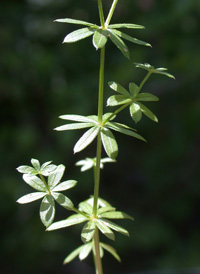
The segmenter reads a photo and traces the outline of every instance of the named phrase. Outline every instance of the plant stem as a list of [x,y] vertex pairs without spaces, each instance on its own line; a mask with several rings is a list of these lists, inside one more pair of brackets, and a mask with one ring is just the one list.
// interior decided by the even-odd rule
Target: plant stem
[[105,27],[107,28],[110,22],[115,9],[117,4],[118,0],[114,0],[111,7],[108,15],[105,23]]
[[105,120],[103,124],[105,125],[108,121],[112,119],[112,117],[113,117],[124,109],[132,103],[130,102],[120,107],[114,112]]
[[139,89],[138,94],[140,92],[143,86],[149,78],[152,73],[153,72],[149,71],[146,76],[141,83],[139,87]]
[[99,246],[99,232],[97,227],[96,227],[94,235],[94,239],[95,253],[96,270],[96,274],[103,274],[102,264],[100,255]]
[[104,29],[105,27],[104,15],[103,10],[102,2],[103,1],[99,0],[98,1],[99,15],[102,28]]
[[44,175],[39,174],[40,179],[42,180],[46,187],[50,195],[50,192],[51,194],[50,189],[44,177],[42,176]]

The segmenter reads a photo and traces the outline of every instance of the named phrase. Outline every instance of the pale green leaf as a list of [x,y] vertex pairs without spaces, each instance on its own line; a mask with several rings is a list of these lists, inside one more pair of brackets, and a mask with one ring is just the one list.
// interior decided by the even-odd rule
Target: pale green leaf
[[150,46],[150,47],[152,46],[148,43],[144,41],[142,41],[138,39],[132,37],[122,32],[117,30],[113,30],[114,33],[123,39],[124,39],[131,42],[136,44],[146,46]]
[[113,122],[110,122],[106,124],[108,127],[114,130],[123,134],[128,135],[135,138],[139,139],[143,141],[146,141],[142,136],[138,134],[133,131],[123,128],[125,127],[118,126],[120,125]]
[[124,124],[116,122],[111,123],[118,127],[128,129],[136,132],[137,130]]
[[71,123],[73,124],[68,124],[60,126],[54,129],[55,130],[59,131],[72,130],[87,128],[94,126],[94,123]]
[[109,36],[111,40],[122,53],[126,58],[130,59],[130,56],[128,48],[121,38],[114,33],[114,32],[110,30],[109,32]]
[[68,18],[64,18],[62,19],[57,19],[53,21],[55,22],[66,23],[73,24],[82,25],[94,27],[99,27],[96,25],[85,21],[79,20]]
[[83,172],[90,169],[95,166],[95,164],[93,160],[94,159],[88,158],[84,159],[86,160],[81,160],[76,163],[76,166],[82,166],[81,168],[81,172]]
[[114,136],[110,130],[106,128],[102,128],[101,131],[101,137],[104,148],[107,154],[110,158],[115,159],[117,157],[118,153],[118,146]]
[[79,247],[70,253],[65,259],[63,263],[66,264],[70,262],[76,257],[78,256],[80,252],[84,247],[86,245],[83,245]]
[[111,228],[112,229],[124,235],[129,236],[129,232],[125,229],[118,225],[106,219],[101,219],[101,223],[102,223],[106,226]]
[[135,103],[132,103],[130,106],[130,114],[132,118],[136,123],[140,121],[142,117],[142,114],[139,104]]
[[47,191],[47,189],[45,185],[42,181],[41,179],[36,176],[33,176],[28,174],[24,174],[23,176],[23,180],[28,184],[35,189],[39,191]]
[[97,50],[105,46],[105,45],[107,41],[108,31],[100,29],[98,30],[96,30],[93,36],[93,44],[94,46]]
[[48,184],[51,190],[52,189],[60,182],[60,181],[63,176],[65,170],[65,166],[63,165],[59,165],[54,171],[54,172],[49,175],[48,180]]
[[24,166],[19,166],[17,169],[17,171],[21,173],[30,174],[31,171],[32,173],[32,171],[36,173],[37,173],[34,168],[29,166],[23,165]]
[[[102,120],[103,120],[104,123],[107,119],[111,120],[111,121],[117,116],[112,114],[114,113],[105,113],[103,116]],[[110,119],[111,115],[113,115],[111,119]]]
[[45,168],[46,167],[52,163],[52,161],[47,161],[49,162],[44,162],[46,163],[42,164],[41,169]]
[[125,104],[130,103],[131,103],[130,95],[127,99],[127,96],[121,95],[114,95],[110,97],[109,97],[107,101],[107,106],[116,106]]
[[93,209],[91,205],[89,203],[85,202],[81,202],[79,205],[79,210],[84,212],[88,214],[88,215],[92,215]]
[[138,102],[138,103],[140,107],[142,112],[149,118],[155,122],[159,122],[158,121],[157,117],[153,114],[154,113],[150,111],[147,107],[142,104],[143,103]]
[[115,160],[107,157],[102,159],[101,158],[101,162],[102,164],[109,163],[113,163],[117,161]]
[[52,191],[51,193],[53,197],[56,201],[59,204],[63,207],[67,209],[72,209],[74,206],[72,202],[69,198],[64,195],[60,193],[54,192]]
[[83,260],[88,256],[92,249],[92,245],[93,247],[92,243],[87,243],[89,244],[85,244],[83,248],[81,250],[79,254],[79,259],[82,261]]
[[142,93],[138,94],[138,95],[136,99],[138,101],[159,101],[159,98],[156,96],[149,93]]
[[87,116],[77,115],[62,115],[58,117],[61,119],[72,121],[81,122],[90,123],[92,122],[93,124],[94,120],[90,118],[87,118],[92,116],[85,117]]
[[99,132],[99,127],[95,126],[96,127],[93,127],[84,133],[82,136],[75,145],[74,148],[74,153],[80,152],[81,151],[85,148],[95,139]]
[[35,169],[35,170],[39,171],[40,169],[40,164],[38,160],[36,159],[31,159],[31,162],[33,166]]
[[42,165],[40,172],[43,176],[49,176],[50,174],[50,173],[54,172],[57,167],[58,166],[51,164],[53,165],[48,165],[44,167]]
[[77,181],[73,180],[69,180],[65,181],[61,183],[55,187],[54,186],[53,191],[64,191],[71,188],[75,187],[77,183]]
[[42,198],[48,193],[45,192],[33,192],[35,193],[31,193],[23,196],[17,200],[18,203],[23,204],[29,203]]
[[102,207],[98,209],[97,213],[99,214],[97,215],[100,215],[106,212],[111,212],[116,210],[116,208],[107,206],[106,207]]
[[122,86],[119,84],[115,82],[109,82],[108,84],[110,88],[119,93],[125,96],[130,96],[129,92]]
[[101,219],[102,218],[115,219],[129,219],[133,220],[133,218],[127,214],[123,212],[117,211],[110,211],[108,212],[104,212],[100,214]]
[[144,29],[145,27],[141,25],[126,23],[122,23],[118,24],[113,24],[109,25],[109,28],[115,29],[116,28],[123,28],[138,29]]
[[110,253],[110,254],[114,256],[114,258],[120,262],[121,262],[121,260],[115,249],[109,245],[108,245],[104,243],[100,242],[100,246]]
[[129,86],[130,93],[132,97],[133,98],[134,98],[138,95],[139,91],[139,87],[134,83],[130,83]]
[[79,41],[88,37],[92,35],[93,35],[94,31],[94,29],[90,28],[83,28],[72,32],[65,37],[63,43],[71,43]]
[[111,229],[106,225],[108,224],[104,224],[106,223],[101,221],[103,220],[96,219],[95,222],[100,231],[108,238],[112,240],[115,240],[115,236]]
[[94,235],[96,225],[95,224],[93,221],[90,221],[86,223],[83,228],[81,234],[81,238],[84,243],[91,241]]
[[40,217],[43,224],[47,227],[53,222],[55,215],[55,205],[53,197],[51,195],[47,195],[42,201],[40,208]]
[[56,230],[58,229],[67,227],[82,223],[88,220],[86,217],[81,214],[75,214],[73,215],[72,215],[66,219],[61,221],[56,222],[49,226],[47,230],[48,231]]

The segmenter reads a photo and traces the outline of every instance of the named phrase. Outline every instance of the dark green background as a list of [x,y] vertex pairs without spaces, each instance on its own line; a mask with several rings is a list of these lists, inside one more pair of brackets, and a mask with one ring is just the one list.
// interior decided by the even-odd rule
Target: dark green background
[[[149,42],[153,45],[152,49],[127,43],[131,53],[131,62],[127,61],[109,41],[106,51],[106,71],[105,82],[114,80],[127,87],[130,81],[139,84],[145,72],[133,67],[133,62],[147,62],[158,67],[167,67],[170,73],[175,74],[176,80],[153,74],[143,91],[150,92],[160,97],[160,102],[148,105],[160,119],[158,125],[144,117],[140,123],[135,126],[126,110],[119,115],[119,120],[137,128],[140,134],[148,140],[147,144],[127,136],[115,134],[119,147],[118,163],[105,166],[101,179],[100,195],[119,209],[134,215],[135,221],[120,221],[131,233],[130,239],[117,234],[114,246],[122,257],[122,264],[118,264],[111,256],[106,254],[103,261],[106,274],[114,274],[154,270],[178,273],[196,273],[192,269],[200,266],[200,235],[199,206],[200,184],[199,166],[200,162],[200,94],[199,82],[200,70],[200,52],[199,48],[200,36],[200,0],[124,0],[119,2],[112,23],[127,22],[145,25],[147,29],[126,31],[138,38]],[[56,117],[62,114],[78,114],[85,115],[96,114],[97,108],[99,53],[94,49],[90,38],[75,44],[61,45],[65,35],[76,28],[72,25],[53,23],[56,18],[70,17],[98,23],[97,1],[91,0],[46,0],[8,1],[0,2],[0,47],[1,51],[0,74],[0,101],[1,117],[0,138],[1,178],[0,182],[1,258],[0,273],[22,274],[49,273],[87,274],[94,273],[92,258],[80,263],[78,259],[66,266],[62,266],[62,261],[69,252],[81,244],[79,233],[82,226],[51,232],[46,232],[38,217],[39,201],[26,205],[18,205],[15,201],[23,195],[32,191],[22,180],[15,168],[23,164],[29,164],[32,157],[39,159],[41,163],[52,159],[55,164],[63,164],[67,167],[64,179],[75,179],[79,181],[78,186],[68,192],[69,197],[77,204],[88,197],[93,191],[92,172],[80,173],[78,167],[74,167],[75,162],[87,156],[95,157],[95,144],[91,145],[83,152],[73,156],[73,146],[82,132],[56,132],[52,129],[63,123]],[[69,213],[57,206],[56,221],[66,217]],[[113,93],[105,83],[105,100]],[[112,0],[103,1],[106,14]],[[105,110],[112,111],[112,107]]]

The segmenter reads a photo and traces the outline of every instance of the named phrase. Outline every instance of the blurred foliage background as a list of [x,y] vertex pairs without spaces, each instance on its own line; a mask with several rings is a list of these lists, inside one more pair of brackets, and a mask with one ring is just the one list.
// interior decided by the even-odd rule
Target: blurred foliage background
[[[193,270],[200,265],[200,232],[199,209],[200,181],[199,169],[200,159],[200,92],[199,87],[200,65],[200,0],[128,0],[119,2],[112,23],[125,22],[146,25],[146,30],[131,30],[131,34],[135,33],[135,37],[149,42],[153,45],[152,49],[127,43],[131,52],[131,62],[127,61],[109,41],[106,52],[106,82],[114,80],[127,87],[131,81],[139,84],[145,72],[134,67],[133,62],[147,62],[157,67],[167,67],[170,73],[175,75],[176,81],[155,74],[151,77],[144,90],[159,96],[160,102],[149,105],[159,118],[160,123],[156,124],[144,117],[136,127],[126,111],[120,114],[119,119],[137,128],[140,134],[148,140],[147,144],[119,134],[115,134],[120,148],[117,164],[108,164],[104,169],[101,180],[100,196],[118,208],[134,216],[135,222],[125,221],[118,222],[129,230],[131,235],[131,239],[118,235],[113,245],[122,257],[122,264],[118,264],[109,254],[104,257],[104,265],[105,273],[135,273],[154,270],[150,273],[183,273],[200,273]],[[8,0],[0,2],[0,45],[1,51],[0,74],[0,102],[1,116],[0,139],[1,174],[0,197],[1,239],[1,273],[21,274],[45,273],[94,274],[92,257],[81,263],[77,260],[66,266],[62,265],[63,260],[70,251],[81,244],[79,233],[82,226],[47,233],[39,220],[38,211],[39,201],[24,206],[16,204],[17,199],[32,190],[22,180],[21,175],[15,169],[20,165],[29,164],[31,158],[37,158],[42,163],[51,159],[56,164],[63,163],[66,167],[65,179],[75,179],[79,181],[79,186],[67,193],[76,205],[93,193],[93,172],[80,174],[79,168],[74,166],[75,162],[87,156],[95,157],[95,144],[77,155],[73,155],[73,146],[82,132],[56,132],[52,129],[63,123],[56,117],[62,114],[80,114],[85,115],[96,114],[97,104],[99,53],[94,49],[90,38],[76,44],[62,45],[62,41],[65,35],[76,28],[72,25],[53,23],[54,19],[68,17],[89,21],[99,24],[96,0],[40,0],[12,1]],[[65,218],[70,214],[58,206],[56,220]],[[105,84],[105,100],[114,93]],[[102,2],[107,13],[112,1],[106,0]]]

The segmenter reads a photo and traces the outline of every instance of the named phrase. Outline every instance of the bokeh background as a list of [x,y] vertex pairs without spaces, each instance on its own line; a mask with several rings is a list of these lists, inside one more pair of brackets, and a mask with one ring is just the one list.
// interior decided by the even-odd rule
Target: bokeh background
[[[104,268],[106,274],[143,273],[196,273],[200,273],[200,235],[199,206],[200,184],[199,166],[200,162],[200,91],[199,87],[200,67],[200,0],[128,0],[119,2],[112,23],[127,22],[145,25],[147,29],[130,31],[135,37],[149,42],[153,45],[152,49],[127,43],[131,53],[131,62],[127,61],[109,41],[106,53],[106,82],[114,80],[127,87],[131,81],[139,84],[146,73],[134,67],[133,62],[147,62],[158,67],[166,67],[177,77],[175,81],[163,76],[153,75],[143,89],[160,97],[160,102],[148,105],[159,118],[158,125],[144,117],[139,124],[134,125],[126,110],[119,115],[119,120],[137,128],[140,134],[148,140],[147,144],[127,136],[115,133],[120,148],[117,164],[108,164],[104,169],[101,180],[100,196],[118,208],[134,216],[135,222],[122,221],[118,223],[130,230],[131,238],[116,235],[117,240],[113,244],[121,256],[123,262],[119,264],[108,253],[104,257]],[[51,160],[56,164],[63,163],[66,167],[65,179],[75,179],[79,181],[78,186],[68,192],[69,197],[77,204],[93,193],[93,172],[81,173],[75,162],[83,158],[95,156],[95,143],[84,151],[74,156],[72,149],[81,132],[56,132],[52,130],[63,122],[58,120],[58,115],[71,113],[85,115],[96,114],[97,104],[99,53],[94,49],[90,38],[78,43],[67,45],[62,43],[64,36],[76,28],[72,25],[53,23],[56,18],[70,17],[98,23],[97,1],[69,0],[38,0],[16,1],[5,0],[0,2],[0,46],[1,50],[0,75],[0,102],[1,118],[0,137],[1,181],[0,185],[1,253],[0,273],[10,274],[61,273],[75,274],[80,273],[87,274],[94,273],[92,257],[81,263],[77,260],[66,266],[61,265],[66,255],[81,244],[79,234],[82,226],[47,233],[39,220],[38,211],[40,201],[25,205],[18,205],[15,201],[23,195],[30,192],[31,188],[22,181],[21,174],[17,173],[16,167],[23,164],[29,164],[31,158],[38,158],[41,163]],[[70,214],[63,209],[57,206],[56,221],[66,217]],[[114,93],[105,84],[105,100]],[[103,3],[106,14],[112,0],[105,0]]]

